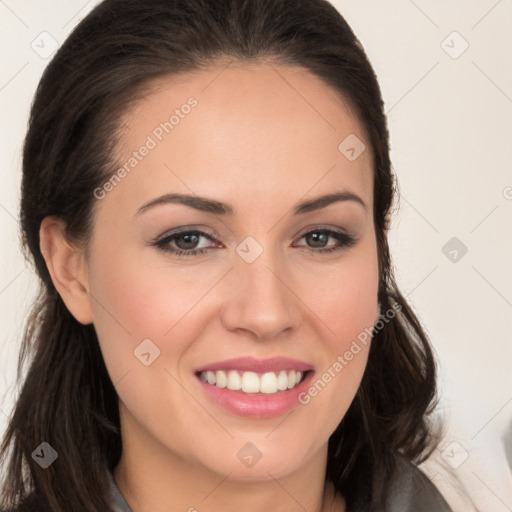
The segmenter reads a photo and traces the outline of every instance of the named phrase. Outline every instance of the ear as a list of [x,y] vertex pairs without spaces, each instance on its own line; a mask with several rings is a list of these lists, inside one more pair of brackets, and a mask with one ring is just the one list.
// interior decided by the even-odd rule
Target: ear
[[55,216],[47,216],[41,223],[39,235],[40,239],[40,249],[54,285],[69,311],[77,321],[85,325],[92,323],[92,313],[88,288],[87,269],[83,251],[71,245],[65,237],[65,224],[63,220]]

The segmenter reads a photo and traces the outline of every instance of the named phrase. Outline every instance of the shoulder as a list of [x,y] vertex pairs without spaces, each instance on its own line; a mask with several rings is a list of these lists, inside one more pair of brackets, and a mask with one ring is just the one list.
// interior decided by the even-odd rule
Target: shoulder
[[419,468],[403,457],[397,458],[397,469],[386,504],[386,510],[392,511],[411,512],[430,512],[435,510],[437,512],[453,512],[441,494],[435,486]]

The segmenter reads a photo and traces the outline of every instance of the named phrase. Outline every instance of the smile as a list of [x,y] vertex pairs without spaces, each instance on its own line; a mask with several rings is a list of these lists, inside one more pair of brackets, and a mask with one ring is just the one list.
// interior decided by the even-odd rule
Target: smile
[[226,371],[221,370],[213,371],[200,371],[199,376],[202,381],[220,388],[226,388],[233,391],[241,391],[244,393],[254,393],[273,394],[296,387],[302,380],[306,372],[291,370],[282,370],[279,372],[272,371],[263,373],[258,373],[251,371],[234,370]]

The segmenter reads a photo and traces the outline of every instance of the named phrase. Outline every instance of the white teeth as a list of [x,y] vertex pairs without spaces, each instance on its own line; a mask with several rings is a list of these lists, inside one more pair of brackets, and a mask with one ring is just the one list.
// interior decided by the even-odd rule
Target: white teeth
[[258,393],[260,390],[260,381],[257,374],[253,372],[244,372],[242,376],[242,391],[249,393]]
[[216,386],[220,388],[225,388],[227,385],[227,377],[225,372],[221,370],[216,372]]
[[260,380],[260,387],[259,392],[269,394],[276,393],[278,389],[277,386],[277,377],[275,372],[268,372],[263,374]]
[[288,375],[288,389],[290,389],[294,387],[295,385],[295,378],[296,380],[295,372],[293,369]]
[[199,372],[201,380],[210,384],[215,385],[220,388],[227,388],[231,390],[241,390],[246,393],[255,393],[272,394],[289,389],[293,389],[302,380],[303,372],[293,370],[289,371],[281,370],[278,375],[274,372],[266,372],[260,376],[254,372],[240,372],[236,370],[230,370],[226,375],[225,371],[220,370],[214,371]]
[[241,378],[238,372],[234,370],[230,370],[228,374],[227,383],[227,388],[233,390],[240,390],[242,387]]
[[277,389],[280,390],[286,390],[288,387],[288,377],[286,371],[282,370],[279,374],[278,378],[277,379]]

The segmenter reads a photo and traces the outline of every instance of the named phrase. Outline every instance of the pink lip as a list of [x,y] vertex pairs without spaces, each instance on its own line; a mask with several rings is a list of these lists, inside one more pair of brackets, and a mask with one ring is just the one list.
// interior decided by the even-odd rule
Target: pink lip
[[270,418],[280,416],[284,414],[300,403],[299,396],[307,390],[314,376],[315,371],[308,371],[302,381],[294,388],[278,392],[274,394],[250,393],[245,393],[240,390],[236,391],[218,387],[204,382],[199,377],[195,377],[209,399],[226,410],[238,416],[257,418]]
[[196,369],[195,372],[223,370],[226,371],[232,370],[251,371],[257,373],[285,370],[294,370],[304,372],[313,369],[312,365],[299,360],[285,357],[277,357],[266,359],[259,359],[252,357],[241,357],[215,362]]

